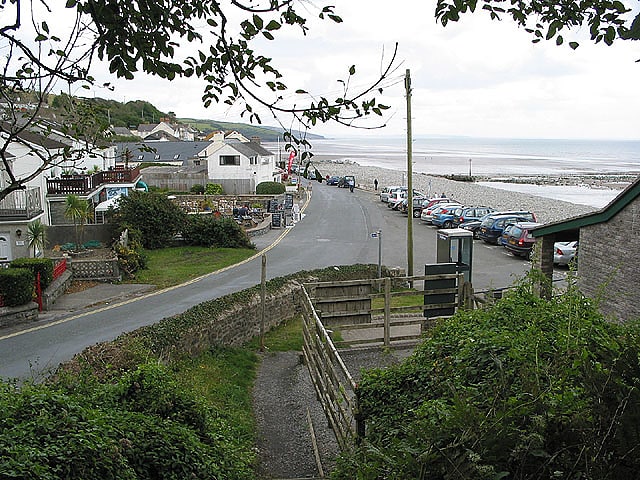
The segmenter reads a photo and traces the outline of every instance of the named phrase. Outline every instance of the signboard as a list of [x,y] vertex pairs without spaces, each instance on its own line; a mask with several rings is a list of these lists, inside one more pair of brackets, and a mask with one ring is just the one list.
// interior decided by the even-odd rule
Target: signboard
[[278,212],[279,213],[272,213],[271,223],[272,227],[276,228],[280,228],[282,225],[282,214]]
[[379,234],[378,232],[374,232],[370,234],[371,238],[378,238]]
[[278,201],[275,199],[273,199],[268,201],[267,211],[270,213],[274,213],[278,211]]
[[293,194],[289,193],[287,193],[285,194],[285,198],[284,205],[285,209],[292,209],[293,205],[294,197],[293,199]]

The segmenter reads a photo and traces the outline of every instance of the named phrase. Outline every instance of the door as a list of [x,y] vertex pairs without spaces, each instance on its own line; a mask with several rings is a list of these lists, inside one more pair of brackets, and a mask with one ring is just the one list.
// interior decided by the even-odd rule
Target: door
[[5,234],[0,234],[0,261],[8,261],[12,260],[11,253],[11,249],[9,239],[9,235]]

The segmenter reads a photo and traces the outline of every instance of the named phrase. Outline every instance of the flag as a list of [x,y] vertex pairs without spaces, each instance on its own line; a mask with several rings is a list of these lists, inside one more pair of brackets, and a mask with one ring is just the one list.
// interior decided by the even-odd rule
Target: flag
[[294,159],[296,155],[295,150],[292,150],[289,155],[288,164],[288,174],[291,174],[291,170],[293,162]]

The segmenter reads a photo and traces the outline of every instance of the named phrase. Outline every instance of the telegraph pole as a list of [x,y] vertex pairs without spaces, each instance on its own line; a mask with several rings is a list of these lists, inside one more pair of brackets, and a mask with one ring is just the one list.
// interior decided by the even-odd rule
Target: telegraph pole
[[407,68],[405,76],[405,83],[407,107],[407,168],[408,206],[407,235],[407,275],[412,277],[414,272],[413,265],[413,198],[412,175],[412,141],[411,108],[411,89],[410,70]]

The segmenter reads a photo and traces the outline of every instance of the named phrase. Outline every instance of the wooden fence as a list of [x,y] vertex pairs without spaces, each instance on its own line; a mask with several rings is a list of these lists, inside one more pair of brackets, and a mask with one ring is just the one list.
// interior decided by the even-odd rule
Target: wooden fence
[[[469,304],[470,285],[463,282],[463,274],[453,273],[410,277],[356,280],[352,281],[306,283],[301,290],[304,341],[303,354],[317,394],[340,447],[344,450],[365,433],[365,426],[359,415],[359,406],[357,385],[342,359],[336,344],[349,346],[357,344],[376,344],[388,346],[395,342],[420,339],[430,317],[429,312]],[[392,292],[392,281],[414,285],[419,281],[431,286],[434,280],[456,281],[455,288],[423,289],[411,289]],[[393,299],[416,294],[424,295],[426,304],[411,306],[393,306]],[[335,342],[325,324],[325,317],[331,329],[338,329],[343,337],[349,332],[361,333],[356,340]],[[430,295],[440,298],[454,293],[452,303],[429,303],[428,299]],[[376,298],[384,298],[384,307],[372,308],[372,301]],[[409,334],[403,333],[401,327],[413,327],[416,332]],[[339,323],[339,319],[348,319],[356,323]],[[407,317],[406,313],[414,314],[413,318]]]
[[343,449],[352,444],[358,433],[357,416],[358,409],[356,393],[356,385],[340,356],[328,332],[320,320],[304,286],[302,292],[303,331],[304,337],[303,355],[318,397],[341,449]]

